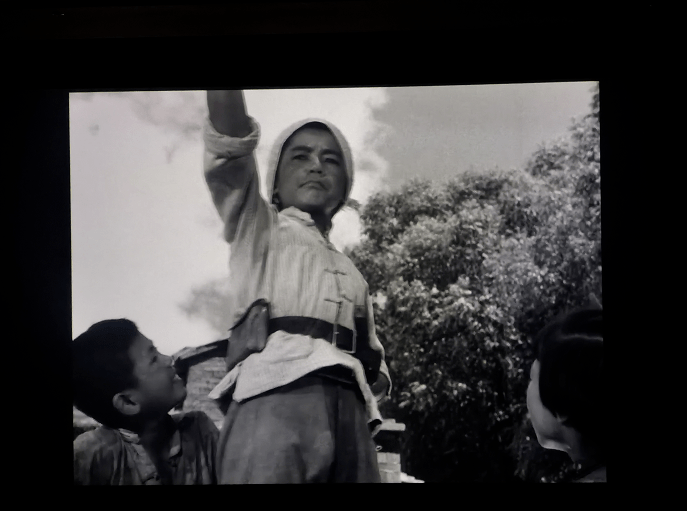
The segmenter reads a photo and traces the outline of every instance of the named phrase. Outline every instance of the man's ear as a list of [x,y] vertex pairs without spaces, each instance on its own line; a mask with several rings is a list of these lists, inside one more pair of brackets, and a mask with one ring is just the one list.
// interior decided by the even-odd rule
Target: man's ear
[[140,404],[137,403],[132,393],[128,391],[124,391],[117,394],[113,397],[112,401],[113,405],[118,411],[124,415],[128,416],[132,416],[137,414],[140,410]]

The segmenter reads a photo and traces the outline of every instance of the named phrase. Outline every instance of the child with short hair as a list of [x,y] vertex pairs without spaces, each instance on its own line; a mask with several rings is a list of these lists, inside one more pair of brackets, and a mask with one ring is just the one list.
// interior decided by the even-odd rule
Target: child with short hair
[[209,115],[204,131],[205,153],[205,177],[215,206],[224,224],[224,238],[232,247],[229,262],[232,291],[227,312],[233,315],[227,355],[227,375],[210,396],[231,398],[221,432],[218,462],[219,484],[341,482],[381,482],[372,435],[382,421],[376,402],[390,392],[390,379],[383,348],[375,334],[372,304],[365,280],[350,259],[336,249],[328,239],[333,217],[347,202],[353,183],[353,163],[350,149],[343,135],[328,121],[307,118],[284,131],[273,146],[268,171],[268,202],[261,197],[254,153],[260,136],[259,124],[247,115],[242,91],[207,91]]
[[570,312],[559,317],[539,332],[534,341],[537,351],[537,357],[531,368],[530,381],[527,392],[527,406],[530,418],[540,444],[547,449],[560,450],[566,452],[574,462],[582,464],[583,476],[576,482],[606,482],[606,456],[605,447],[607,426],[606,419],[606,384],[605,380],[601,307],[593,305]]
[[185,384],[176,373],[171,358],[160,354],[152,342],[141,333],[132,321],[125,319],[112,319],[96,323],[73,341],[73,402],[75,407],[103,425],[78,436],[74,441],[74,482],[78,485],[159,485],[216,484],[215,464],[216,448],[219,433],[216,427],[203,412],[193,412],[171,416],[168,411],[184,401],[186,394]]

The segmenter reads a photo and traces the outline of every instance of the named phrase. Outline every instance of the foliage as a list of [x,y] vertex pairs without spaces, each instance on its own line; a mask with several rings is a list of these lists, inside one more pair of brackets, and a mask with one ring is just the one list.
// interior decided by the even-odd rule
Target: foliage
[[376,305],[377,330],[385,340],[394,386],[393,397],[384,405],[384,413],[406,424],[409,432],[403,450],[407,472],[427,481],[509,481],[558,481],[575,471],[565,454],[545,451],[538,445],[526,418],[525,394],[532,357],[530,339],[556,313],[586,303],[590,292],[601,298],[601,267],[599,99],[595,92],[591,113],[572,125],[568,137],[539,148],[523,170],[468,172],[440,185],[415,180],[396,192],[375,195],[361,212],[365,240],[349,254],[368,281],[371,293],[381,298]]

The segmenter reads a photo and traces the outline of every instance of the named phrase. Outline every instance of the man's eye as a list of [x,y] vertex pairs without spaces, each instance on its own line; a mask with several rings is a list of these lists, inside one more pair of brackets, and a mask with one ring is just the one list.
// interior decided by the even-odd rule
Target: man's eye
[[306,156],[304,155],[298,155],[294,156],[294,159],[299,160],[305,160],[306,158]]
[[338,159],[334,158],[328,158],[325,160],[328,164],[329,163],[336,165],[340,165],[340,163]]

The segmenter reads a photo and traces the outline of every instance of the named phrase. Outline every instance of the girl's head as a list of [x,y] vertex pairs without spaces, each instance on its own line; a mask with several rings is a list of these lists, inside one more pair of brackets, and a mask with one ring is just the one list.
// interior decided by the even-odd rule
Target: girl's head
[[343,136],[335,127],[325,121],[315,120],[301,121],[282,134],[275,147],[270,168],[271,174],[268,180],[272,202],[281,210],[290,207],[295,207],[312,215],[315,220],[324,219],[327,229],[330,225],[331,219],[346,202],[349,196],[353,179],[353,167],[350,149]]
[[590,455],[598,459],[604,456],[606,422],[605,409],[607,405],[605,388],[602,321],[602,308],[594,306],[573,311],[558,318],[541,330],[535,339],[537,357],[531,368],[530,381],[527,392],[527,405],[530,417],[539,442],[545,448],[565,451],[571,454],[571,449],[576,450],[578,456]]

